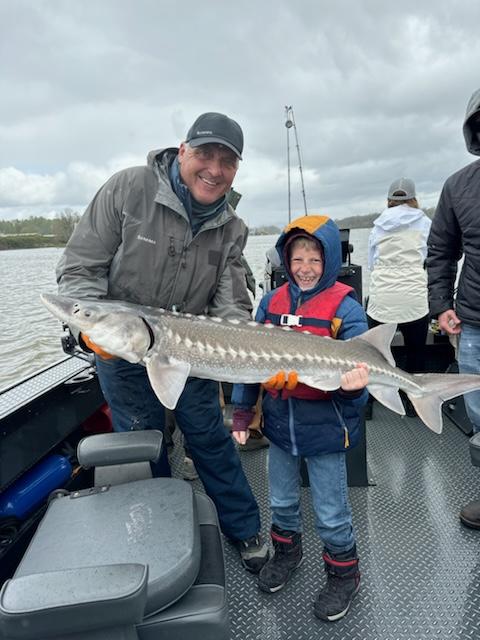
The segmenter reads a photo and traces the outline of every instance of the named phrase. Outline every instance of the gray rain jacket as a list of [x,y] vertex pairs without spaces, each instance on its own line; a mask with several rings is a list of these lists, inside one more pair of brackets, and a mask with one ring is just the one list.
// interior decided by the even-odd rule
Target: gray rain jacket
[[[473,325],[480,325],[480,159],[463,168],[448,178],[445,182],[433,220],[428,242],[428,251],[427,264],[430,314],[435,317],[447,310],[454,308],[460,320]],[[479,135],[472,127],[472,116],[480,111],[480,88],[472,96],[468,105],[463,130],[467,148],[473,155],[480,155],[480,142]],[[454,288],[457,270],[457,262],[464,254],[464,260],[454,304]]]
[[87,208],[70,239],[57,267],[57,279],[60,294],[80,298],[104,298],[125,300],[130,302],[197,314],[206,313],[221,317],[249,319],[252,305],[246,286],[246,275],[241,259],[248,235],[247,227],[229,205],[215,217],[207,221],[193,237],[187,212],[171,188],[168,168],[178,151],[175,147],[149,152],[147,166],[129,167],[113,175],[101,188]]

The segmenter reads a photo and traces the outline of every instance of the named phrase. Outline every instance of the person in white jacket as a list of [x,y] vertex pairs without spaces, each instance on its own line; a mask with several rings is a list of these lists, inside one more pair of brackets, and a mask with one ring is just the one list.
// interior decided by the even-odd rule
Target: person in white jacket
[[[429,322],[427,279],[425,264],[427,253],[427,240],[431,225],[431,221],[419,207],[416,197],[415,185],[412,179],[403,177],[394,181],[390,186],[388,193],[387,207],[375,221],[369,237],[368,254],[368,268],[370,272],[369,295],[367,309],[367,317],[370,328],[382,323],[397,323],[402,334],[406,350],[406,363],[404,368],[411,373],[417,373],[423,371],[424,351]],[[406,413],[410,416],[416,415],[413,407],[405,396]],[[367,419],[371,415],[372,403],[367,409]]]

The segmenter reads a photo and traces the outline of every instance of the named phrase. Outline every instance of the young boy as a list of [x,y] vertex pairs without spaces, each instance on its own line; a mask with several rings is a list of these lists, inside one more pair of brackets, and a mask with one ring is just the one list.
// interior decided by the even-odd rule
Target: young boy
[[[333,621],[345,616],[359,587],[360,575],[347,484],[345,452],[358,442],[362,407],[367,401],[368,369],[360,362],[356,368],[342,376],[341,388],[332,392],[324,392],[296,383],[296,372],[290,372],[288,378],[279,376],[278,385],[267,384],[263,405],[264,433],[270,441],[269,464],[270,498],[272,514],[271,536],[275,554],[260,571],[258,584],[261,590],[272,594],[282,588],[302,561],[302,527],[300,507],[300,483],[299,468],[301,457],[306,459],[318,533],[324,545],[323,557],[327,576],[326,586],[320,591],[314,605],[314,615],[323,620]],[[286,270],[288,282],[267,294],[261,301],[256,316],[257,321],[290,326],[298,330],[343,340],[359,335],[367,330],[366,315],[350,287],[336,281],[341,265],[341,243],[338,227],[326,216],[311,215],[299,218],[289,224],[275,245]],[[235,385],[233,392],[233,436],[240,444],[246,441],[259,385]]]

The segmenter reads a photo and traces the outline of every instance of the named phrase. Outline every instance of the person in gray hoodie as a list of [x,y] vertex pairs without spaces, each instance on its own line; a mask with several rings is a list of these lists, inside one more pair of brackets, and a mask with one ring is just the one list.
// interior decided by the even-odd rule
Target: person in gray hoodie
[[[196,119],[180,146],[150,152],[146,165],[124,169],[113,176],[101,187],[75,228],[57,268],[58,293],[71,297],[116,299],[193,314],[208,314],[229,319],[251,319],[251,307],[242,255],[248,234],[246,226],[227,201],[243,152],[243,132],[237,122],[223,114],[211,112],[203,114]],[[257,573],[268,558],[268,546],[261,540],[259,510],[243,471],[234,443],[224,425],[217,381],[189,378],[174,413],[204,487],[216,506],[222,531],[238,546],[245,569]],[[81,333],[80,345],[96,352],[96,364],[100,385],[111,410],[114,430],[165,429],[165,411],[152,390],[144,367],[111,357]],[[154,475],[171,475],[165,446]]]
[[[429,302],[430,312],[433,317],[437,317],[440,329],[446,333],[458,337],[457,358],[460,372],[480,374],[480,166],[480,160],[476,160],[450,176],[444,184],[436,210],[428,240],[428,255],[427,259]],[[480,88],[473,93],[469,100],[463,125],[463,132],[468,152],[480,157]],[[480,432],[480,392],[471,392],[464,397],[467,414],[475,432]],[[460,510],[460,521],[467,526],[480,530],[480,500],[474,500]],[[459,259],[464,258],[456,292],[455,287]]]

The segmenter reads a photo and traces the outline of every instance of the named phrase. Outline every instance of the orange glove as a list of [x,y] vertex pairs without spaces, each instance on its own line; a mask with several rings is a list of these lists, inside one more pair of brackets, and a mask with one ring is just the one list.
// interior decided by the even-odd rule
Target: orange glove
[[117,357],[105,351],[95,343],[84,333],[80,333],[80,337],[85,345],[94,352],[101,357],[105,359],[111,359]]
[[296,371],[290,371],[287,376],[284,370],[280,370],[273,376],[263,383],[264,388],[268,390],[280,390],[284,389],[291,390],[295,389],[298,383],[298,375]]

